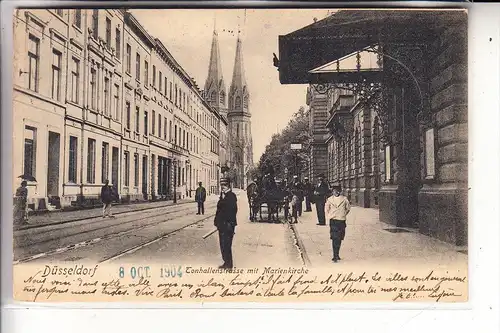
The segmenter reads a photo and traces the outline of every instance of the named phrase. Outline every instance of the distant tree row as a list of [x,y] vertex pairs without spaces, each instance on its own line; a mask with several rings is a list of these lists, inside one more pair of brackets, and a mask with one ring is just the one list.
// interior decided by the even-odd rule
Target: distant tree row
[[[275,177],[282,179],[288,178],[289,182],[295,174],[303,178],[309,167],[309,150],[311,142],[311,138],[309,130],[309,110],[302,106],[292,117],[287,125],[280,133],[273,135],[271,141],[266,147],[265,151],[259,161],[257,169],[254,172],[257,177],[261,177],[267,173],[269,173]],[[291,144],[302,144],[302,150],[291,150]]]

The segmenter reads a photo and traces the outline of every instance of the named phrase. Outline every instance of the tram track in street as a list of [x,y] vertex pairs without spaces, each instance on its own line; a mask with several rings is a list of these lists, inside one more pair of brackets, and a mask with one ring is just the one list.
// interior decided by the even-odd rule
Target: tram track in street
[[[118,219],[116,218],[104,220],[102,217],[92,217],[90,218],[68,222],[64,225],[59,224],[54,228],[52,228],[52,225],[45,225],[37,228],[36,232],[36,236],[42,236],[46,234],[51,234],[59,230],[67,230],[71,223],[73,223],[73,226],[80,226],[84,225],[83,222],[88,222],[85,226],[90,226],[104,222],[115,221],[117,223],[106,223],[103,227],[99,228],[91,229],[77,233],[71,235],[77,235],[81,233],[91,232],[113,227],[118,225],[122,226],[125,224],[137,222],[137,218],[131,219]],[[192,208],[183,208],[175,210],[158,213],[146,216],[146,218],[154,218],[159,216],[171,214],[192,209]],[[26,235],[34,234],[32,230],[31,231],[25,232],[24,235],[14,235],[15,238],[20,238]],[[128,214],[132,215],[140,212],[125,212]],[[51,239],[47,239],[46,241],[56,239],[55,238]],[[45,230],[38,230],[44,227]],[[157,209],[163,209],[162,207]]]
[[194,222],[188,224],[176,229],[167,232],[151,240],[124,250],[112,256],[108,257],[98,263],[100,264],[112,261],[126,255],[131,254],[135,252],[148,246],[163,240],[175,234],[180,231],[205,221],[215,216],[215,214],[213,214],[205,217]]
[[[148,223],[117,232],[107,234],[103,236],[93,238],[70,244],[64,246],[23,257],[20,259],[14,260],[13,265],[23,263],[35,260],[40,258],[62,253],[75,249],[92,245],[103,241],[125,236],[141,230],[159,225],[163,223],[190,215],[189,213],[186,214],[176,215],[169,218],[158,221],[152,223]],[[139,220],[135,218],[127,221],[119,220],[115,223],[111,225],[106,225],[102,227],[75,233],[66,236],[67,238],[91,233],[115,227],[121,227],[129,225],[134,225]],[[61,238],[59,234],[58,236],[38,242],[33,242],[22,247],[38,246],[49,243]],[[174,210],[176,211],[164,212],[145,217],[151,219],[156,217],[168,215],[186,211],[186,209]],[[185,226],[181,229],[200,222],[214,215],[211,215]],[[54,230],[50,230],[45,233],[55,232]],[[101,221],[98,220],[92,223],[98,223]]]
[[[98,214],[94,215],[96,216],[73,218],[73,219],[55,222],[46,223],[38,224],[30,224],[19,227],[14,226],[14,231],[17,232],[28,230],[37,229],[53,226],[58,226],[70,223],[73,223],[87,220],[102,217]],[[190,200],[189,202],[183,202],[175,204],[168,204],[161,206],[153,207],[149,207],[132,209],[127,211],[119,212],[114,213],[114,215],[122,215],[126,214],[143,212],[151,210],[168,208],[171,207],[177,207],[188,204],[193,204]],[[120,207],[119,205],[115,207]]]

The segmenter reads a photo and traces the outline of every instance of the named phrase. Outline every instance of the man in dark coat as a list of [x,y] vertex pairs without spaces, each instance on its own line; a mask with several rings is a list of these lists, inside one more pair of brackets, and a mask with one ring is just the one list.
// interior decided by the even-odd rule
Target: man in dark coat
[[305,212],[312,212],[311,201],[313,194],[313,187],[308,177],[305,177],[304,180],[304,194],[305,198],[306,206]]
[[199,186],[196,190],[195,199],[198,205],[198,213],[195,215],[200,215],[200,212],[203,216],[204,214],[204,203],[206,199],[206,189],[202,186],[202,182],[198,182]]
[[315,189],[314,193],[315,199],[316,208],[318,220],[318,225],[326,225],[325,212],[325,206],[326,200],[329,195],[329,187],[325,180],[323,175],[318,176],[319,182]]
[[232,247],[232,243],[237,223],[236,217],[238,209],[236,196],[231,189],[229,179],[223,177],[220,182],[222,192],[219,200],[217,204],[217,209],[214,221],[214,225],[217,227],[219,235],[220,247],[222,258],[224,262],[219,268],[229,269],[233,268]]
[[103,218],[107,217],[108,215],[111,219],[112,218],[114,217],[111,212],[112,201],[114,200],[114,196],[113,189],[109,184],[109,180],[105,180],[105,184],[101,189],[101,200],[103,204]]

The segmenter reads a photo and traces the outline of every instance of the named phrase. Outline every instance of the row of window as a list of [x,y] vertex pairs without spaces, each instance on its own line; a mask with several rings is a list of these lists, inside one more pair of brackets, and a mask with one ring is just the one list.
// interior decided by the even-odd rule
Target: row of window
[[[157,70],[155,64],[152,67],[152,87],[158,90],[160,94],[166,98],[176,106],[185,112],[189,107],[189,100],[185,92],[182,91],[181,88],[172,82],[169,82],[167,77],[163,75],[161,71],[158,71],[158,80],[157,77]],[[144,63],[144,69],[142,69],[141,55],[138,51],[136,54],[135,69],[135,79],[140,83],[143,79],[144,86],[148,88],[149,78],[149,63],[145,58]],[[127,43],[126,48],[126,57],[125,61],[126,67],[126,72],[131,75],[132,71],[132,49],[131,45]],[[141,72],[142,70],[145,76],[141,77]],[[168,95],[167,92],[167,86],[168,88]]]
[[[340,179],[346,175],[357,174],[362,174],[362,153],[360,137],[356,136],[348,139],[331,143],[328,150],[329,174],[330,179]],[[425,131],[424,136],[424,168],[423,170],[425,179],[434,179],[436,171],[435,160],[434,129],[430,128]],[[380,166],[380,152],[382,152],[380,144],[380,139],[378,126],[375,126],[372,134],[372,170],[375,175],[379,176]],[[386,182],[392,181],[392,147],[388,145],[383,148],[384,164],[385,168],[384,173],[384,178]],[[375,188],[379,186],[379,180],[376,176]]]
[[[225,101],[226,95],[224,91],[220,91],[219,95],[215,90],[210,93],[209,100],[209,102],[213,104],[217,104],[217,100],[219,100],[219,104],[225,105]],[[238,94],[234,99],[234,104],[232,100],[230,100],[230,107],[236,109],[240,109],[242,101],[241,97]],[[243,107],[248,110],[248,96],[245,95],[243,99]],[[216,98],[218,94],[219,98]]]
[[[120,88],[118,84],[114,84],[113,92],[111,89],[111,78],[105,75],[103,91],[104,92],[103,113],[108,116],[112,116],[114,120],[119,120],[120,110]],[[38,92],[38,76],[40,59],[39,50],[39,40],[30,34],[30,39],[29,60],[30,64],[29,81],[29,88]],[[80,60],[72,56],[69,90],[70,92],[70,100],[75,103],[80,103],[80,98],[79,94],[80,88]],[[53,53],[52,76],[52,99],[60,100],[61,96],[60,92],[61,88],[61,62],[62,54],[54,48]],[[174,143],[199,154],[199,143],[202,139],[196,137],[192,134],[180,129],[178,134],[176,126],[174,137]],[[99,84],[98,80],[100,68],[91,68],[90,71],[89,89],[90,93],[90,109],[97,110]],[[126,103],[126,128],[131,131],[131,117],[130,102]],[[136,107],[136,115],[135,132],[140,133],[139,118],[139,107]],[[147,111],[144,112],[144,133],[147,134],[149,121]],[[158,137],[162,137],[162,122],[161,115],[158,113]],[[164,128],[163,138],[167,141],[167,119],[164,118],[165,125]],[[156,118],[153,110],[153,116],[152,120],[153,124],[151,133],[155,136],[155,122]],[[172,142],[172,121],[169,122],[170,136],[168,141]],[[205,122],[212,121],[216,121],[215,117],[209,117],[205,114]],[[112,111],[111,98],[113,93],[113,109]],[[182,139],[177,140],[178,135]]]
[[239,123],[237,123],[236,126],[235,130],[234,128],[235,133],[233,133],[237,139],[242,138],[247,138],[251,135],[250,130],[249,124],[247,123],[241,124],[241,128]]
[[[118,84],[114,84],[114,88],[112,92],[111,76],[107,73],[104,79],[104,86],[100,88],[98,79],[101,69],[97,68],[91,68],[90,71],[89,89],[90,93],[90,109],[98,111],[98,91],[102,88],[104,97],[103,106],[103,113],[108,116],[112,116],[114,120],[119,120],[120,110],[120,88]],[[35,36],[30,34],[28,40],[29,44],[28,53],[28,89],[39,93],[39,78],[41,58],[40,57],[40,40]],[[62,52],[55,48],[52,51],[51,78],[51,98],[57,101],[61,101],[63,97],[61,93],[62,87]],[[69,94],[69,100],[74,103],[80,104],[80,90],[81,60],[75,57],[71,57],[69,71],[70,69],[68,86]],[[112,93],[113,95],[113,111],[112,108]]]
[[[159,112],[157,115],[153,109],[151,120],[151,130],[149,127],[150,121],[149,116],[149,112],[145,110],[143,113],[143,129],[142,134],[146,135],[150,134],[156,136],[192,152],[199,154],[203,147],[202,138],[184,129],[177,125],[173,125],[172,121],[163,116]],[[126,130],[131,131],[132,129],[132,124],[131,103],[127,101],[125,106],[126,110],[125,116]],[[134,131],[139,134],[141,133],[140,122],[141,114],[139,106],[136,106],[134,120],[135,118],[135,126]]]
[[[24,144],[24,175],[36,175],[36,153],[37,149],[36,145],[37,129],[26,125],[24,135],[25,139]],[[78,138],[74,136],[69,136],[68,164],[68,181],[72,183],[77,183],[78,171]],[[96,178],[97,144],[95,139],[88,138],[87,143],[87,157],[86,178],[87,184],[96,184]],[[101,183],[105,183],[106,180],[110,180],[110,144],[102,141],[100,158],[101,162]],[[112,147],[111,183],[117,186],[118,170],[119,166],[118,163],[119,147]],[[131,160],[129,151],[124,151],[124,172],[123,179],[124,186],[130,186],[130,182]],[[133,159],[133,187],[139,187],[139,158],[139,154],[134,154]],[[177,184],[184,184],[188,176],[188,168],[179,166],[177,173]],[[199,170],[189,170],[194,179],[199,179]],[[147,156],[143,155],[143,173],[147,168]],[[214,171],[210,170],[210,178],[216,177]],[[215,170],[215,163],[212,162],[212,169]],[[143,179],[143,183],[148,181]]]
[[[104,87],[100,87],[101,68],[91,68],[89,83],[89,107],[95,111],[100,111],[118,121],[120,120],[120,88],[118,84],[112,85],[110,74],[106,72],[104,79]],[[39,93],[40,53],[40,39],[30,33],[28,53],[29,62],[28,77],[28,88]],[[169,100],[174,102],[183,112],[189,110],[190,116],[193,117],[193,108],[190,104],[189,97],[175,83],[175,91],[172,82],[168,82],[167,77],[163,77],[162,71],[158,71],[159,77],[158,83],[160,93],[162,89],[162,82],[164,82],[163,93],[167,98],[167,83],[170,88]],[[62,82],[61,78],[63,65],[62,60],[62,51],[53,48],[52,65],[51,97],[59,102],[62,98]],[[69,93],[69,100],[74,103],[80,104],[80,88],[81,60],[73,56],[70,60],[69,68],[70,68],[68,87]],[[204,113],[196,112],[196,122],[207,128],[209,124],[215,129],[219,129],[218,119],[213,115],[208,115]],[[93,35],[97,40],[99,28],[98,10],[93,10],[92,19],[92,31]],[[120,57],[121,39],[121,31],[117,27],[115,35],[115,42],[117,57]],[[106,16],[106,44],[111,46],[111,19]],[[136,54],[136,78],[140,82],[141,62],[140,53]],[[74,10],[74,25],[81,28],[81,10]],[[127,43],[127,70],[131,72],[131,46]],[[149,65],[146,59],[144,65],[144,78],[146,84],[149,79]],[[153,86],[156,90],[156,68],[153,64]],[[102,111],[98,105],[100,94],[104,92],[104,99],[102,103]],[[58,12],[62,17],[62,12]]]
[[[30,34],[29,39],[28,56],[29,60],[28,81],[28,88],[39,93],[40,51],[40,40],[35,36]],[[168,99],[185,112],[189,109],[192,114],[192,106],[189,105],[189,97],[175,83],[175,88],[172,82],[168,82],[167,76],[163,77],[162,71],[158,71],[159,76],[158,78],[159,90],[167,99],[167,85],[169,85],[169,95]],[[52,81],[51,97],[61,102],[61,81],[62,59],[62,52],[53,48],[52,71]],[[71,102],[80,103],[79,89],[81,68],[80,60],[72,56],[70,67],[69,93]],[[90,75],[90,106],[93,110],[97,110],[99,84],[98,80],[100,68],[92,68]],[[110,115],[111,107],[111,78],[108,76],[104,78],[104,100],[103,111],[106,115]],[[97,39],[99,30],[98,10],[94,10],[92,27],[93,36]],[[118,120],[119,114],[119,85],[115,85],[114,90],[115,105],[114,118]],[[117,57],[120,57],[121,34],[120,29],[116,28],[115,39]],[[106,17],[106,41],[107,45],[111,45],[111,20]],[[136,55],[136,78],[139,82],[141,78],[141,57],[138,52]],[[127,43],[126,48],[127,52],[126,59],[127,72],[131,73],[131,45]],[[149,80],[149,65],[147,59],[144,62],[144,81],[146,85]],[[81,28],[81,10],[75,10],[75,25]],[[208,124],[208,116],[203,117],[197,112],[196,122],[199,123],[203,120],[203,127]],[[156,68],[153,64],[153,86],[156,90]],[[215,120],[211,119],[212,127],[216,127]],[[164,84],[162,89],[162,81]]]

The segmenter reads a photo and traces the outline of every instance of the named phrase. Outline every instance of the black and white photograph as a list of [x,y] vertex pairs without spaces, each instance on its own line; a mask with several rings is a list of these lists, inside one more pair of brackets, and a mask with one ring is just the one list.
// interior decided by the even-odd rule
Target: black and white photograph
[[[13,14],[14,61],[13,65],[12,182],[14,297],[28,301],[103,300],[209,301],[320,300],[465,302],[468,298],[468,15],[466,9],[303,9],[133,9],[64,9],[16,9]],[[188,283],[165,287],[166,276]]]

